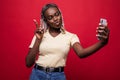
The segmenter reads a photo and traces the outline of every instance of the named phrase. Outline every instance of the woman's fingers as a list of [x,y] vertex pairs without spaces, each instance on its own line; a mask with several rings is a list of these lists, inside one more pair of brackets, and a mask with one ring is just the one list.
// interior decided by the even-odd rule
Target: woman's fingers
[[39,23],[35,20],[37,19],[33,19],[34,22],[36,26],[35,34],[38,39],[41,39],[42,35],[43,37],[44,29],[42,28],[43,22],[44,21],[40,20],[40,26]]
[[33,19],[33,20],[35,24],[37,29],[43,29],[44,27],[43,21],[44,20],[40,19],[40,26],[36,19]]
[[43,35],[44,32],[43,29],[39,29],[39,28],[35,30],[35,34],[38,39],[41,39]]
[[96,35],[99,39],[100,37],[100,41],[102,39],[103,40],[107,40],[109,36],[109,30],[107,26],[103,26],[101,24],[98,28],[97,26],[97,31],[96,29],[97,35]]
[[35,18],[34,20],[33,18],[34,24],[35,22],[36,28],[35,33],[41,33],[39,34],[43,33],[44,30],[43,25],[43,20],[41,18],[40,22],[40,26]]
[[109,33],[109,31],[108,27],[97,27],[97,32]]
[[108,33],[104,30],[97,30],[97,33],[103,35],[108,35]]
[[43,34],[44,33],[44,29],[38,29],[40,28],[36,29],[35,33]]
[[34,22],[36,26],[36,28],[39,28],[40,27],[37,21],[35,20],[37,19],[33,19]]

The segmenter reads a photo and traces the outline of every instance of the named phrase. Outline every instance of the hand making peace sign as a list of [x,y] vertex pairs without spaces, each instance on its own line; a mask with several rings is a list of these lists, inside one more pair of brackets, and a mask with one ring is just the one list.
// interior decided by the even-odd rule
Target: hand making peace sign
[[35,34],[37,38],[37,39],[41,39],[43,37],[44,31],[44,26],[42,18],[40,21],[40,25],[36,20],[37,19],[33,19],[34,22],[36,26]]

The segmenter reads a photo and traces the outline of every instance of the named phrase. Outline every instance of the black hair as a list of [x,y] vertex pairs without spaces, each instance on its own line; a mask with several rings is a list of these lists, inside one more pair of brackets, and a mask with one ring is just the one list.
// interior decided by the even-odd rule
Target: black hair
[[57,5],[53,3],[48,3],[50,4],[46,4],[42,9],[41,13],[41,17],[46,23],[45,12],[48,8],[53,7],[57,8],[59,10]]

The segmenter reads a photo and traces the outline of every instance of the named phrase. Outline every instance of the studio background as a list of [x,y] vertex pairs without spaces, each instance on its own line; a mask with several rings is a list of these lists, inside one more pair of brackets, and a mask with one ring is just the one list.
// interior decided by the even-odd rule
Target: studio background
[[25,65],[25,55],[26,57],[28,51],[28,47],[31,41],[34,34],[35,26],[33,22],[33,19],[37,19],[39,22],[40,16],[40,12],[43,5],[50,2],[55,3],[58,5],[62,12],[64,19],[65,24],[65,28],[69,31],[73,33],[75,33],[79,36],[81,43],[84,47],[90,46],[98,41],[96,37],[96,28],[98,25],[100,17],[101,18],[105,18],[108,20],[108,24],[110,31],[109,43],[103,48],[94,54],[88,57],[83,59],[79,59],[77,55],[74,53],[73,49],[71,49],[69,54],[65,71],[67,78],[67,80],[120,80],[120,46],[119,48],[120,42],[120,37],[119,33],[120,25],[119,27],[120,21],[120,0],[0,0],[0,80],[28,80],[32,68],[27,68]]

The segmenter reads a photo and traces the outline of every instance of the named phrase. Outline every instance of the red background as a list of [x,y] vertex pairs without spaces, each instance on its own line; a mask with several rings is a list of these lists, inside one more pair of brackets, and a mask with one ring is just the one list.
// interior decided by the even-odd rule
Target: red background
[[0,80],[28,80],[30,73],[32,68],[26,68],[25,63],[25,55],[26,57],[28,51],[28,47],[34,34],[35,26],[33,22],[34,18],[38,20],[39,20],[40,15],[40,11],[43,5],[49,2],[53,2],[57,4],[60,8],[63,14],[64,19],[65,23],[65,28],[69,31],[77,34],[81,40],[81,44],[85,47],[89,46],[97,42],[96,33],[96,27],[98,26],[99,20],[101,17],[107,19],[109,23],[110,33],[110,37],[108,45],[107,45],[95,54],[83,59],[79,59],[72,49],[71,50],[69,54],[67,64],[65,69],[66,77],[67,75],[67,80],[120,80],[120,52],[119,48],[120,42],[119,34],[120,12],[120,0],[0,0]]

